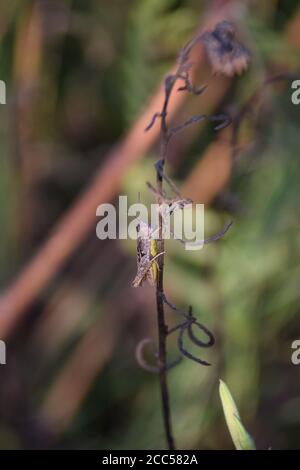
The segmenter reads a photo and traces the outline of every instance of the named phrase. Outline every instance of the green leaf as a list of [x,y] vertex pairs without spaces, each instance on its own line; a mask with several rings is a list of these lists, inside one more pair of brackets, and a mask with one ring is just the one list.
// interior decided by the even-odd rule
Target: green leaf
[[235,446],[237,450],[256,450],[255,444],[251,436],[246,430],[243,425],[237,408],[233,398],[226,384],[221,380],[220,381],[219,392],[227,425],[232,439]]

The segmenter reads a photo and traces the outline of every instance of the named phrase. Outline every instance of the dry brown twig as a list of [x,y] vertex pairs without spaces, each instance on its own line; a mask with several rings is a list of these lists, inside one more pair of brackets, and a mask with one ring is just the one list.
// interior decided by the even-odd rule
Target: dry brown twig
[[[214,343],[214,338],[210,331],[196,320],[190,307],[188,312],[183,312],[184,321],[170,331],[166,323],[164,307],[165,303],[175,311],[179,310],[167,301],[164,290],[164,260],[165,256],[164,241],[164,220],[161,208],[165,202],[163,184],[165,180],[177,196],[181,196],[168,176],[165,175],[164,171],[168,153],[168,146],[173,136],[192,125],[206,119],[218,123],[215,130],[227,127],[231,121],[229,117],[221,114],[209,116],[203,114],[194,116],[176,127],[171,127],[169,123],[168,109],[171,97],[176,88],[178,82],[184,84],[177,88],[177,92],[185,91],[197,96],[204,91],[205,87],[195,88],[190,77],[191,64],[190,59],[191,50],[200,42],[204,43],[214,68],[218,71],[230,76],[241,73],[249,63],[250,56],[247,50],[236,41],[233,25],[226,20],[217,24],[212,31],[201,33],[190,41],[181,51],[178,58],[178,65],[176,71],[165,78],[165,96],[161,111],[155,112],[145,130],[149,131],[160,118],[160,158],[156,165],[156,192],[159,209],[159,217],[158,224],[159,236],[157,240],[157,254],[147,257],[148,269],[151,270],[151,265],[155,258],[158,268],[156,275],[156,296],[158,335],[158,354],[157,367],[159,374],[163,420],[167,443],[170,450],[175,449],[174,437],[172,429],[169,394],[166,374],[168,369],[167,356],[167,338],[169,334],[178,330],[178,347],[181,354],[207,367],[209,363],[197,358],[184,347],[183,336],[188,331],[189,339],[199,347],[211,347]],[[196,338],[192,329],[192,325],[197,325],[209,338],[208,342],[204,343]],[[230,225],[229,223],[223,231],[207,240],[202,241],[205,243],[218,240],[226,233]],[[150,241],[146,240],[149,252],[150,252]],[[141,354],[138,354],[140,364],[142,365]],[[142,284],[140,283],[134,283],[134,288]],[[138,247],[142,242],[138,237]],[[151,367],[144,367],[149,371]]]

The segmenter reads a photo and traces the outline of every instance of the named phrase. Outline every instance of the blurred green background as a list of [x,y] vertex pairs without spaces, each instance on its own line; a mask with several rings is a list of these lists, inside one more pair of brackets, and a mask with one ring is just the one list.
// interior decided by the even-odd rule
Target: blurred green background
[[[0,105],[0,214],[1,220],[0,273],[3,294],[51,234],[52,230],[101,166],[109,163],[109,154],[142,112],[186,41],[213,15],[228,7],[252,56],[251,66],[243,76],[229,80],[212,78],[208,64],[203,58],[196,76],[197,83],[208,84],[207,95],[189,98],[176,114],[175,121],[203,111],[237,113],[266,77],[279,72],[300,77],[300,12],[297,0],[233,1],[167,0],[11,0],[0,5],[0,78],[7,83],[7,105]],[[300,338],[300,214],[299,197],[300,151],[299,139],[300,107],[291,103],[291,81],[281,81],[266,88],[242,123],[237,155],[231,175],[207,196],[197,175],[208,170],[204,160],[217,139],[228,154],[230,131],[218,134],[206,123],[182,133],[170,151],[169,174],[199,202],[206,202],[206,235],[217,231],[226,220],[234,219],[233,227],[224,239],[193,254],[171,241],[167,246],[165,281],[169,299],[180,306],[193,305],[196,316],[216,334],[216,347],[196,353],[213,364],[208,369],[186,360],[168,373],[176,445],[182,449],[232,449],[218,395],[219,377],[227,382],[239,407],[244,424],[255,439],[258,448],[300,449],[300,367],[291,364],[291,341]],[[131,241],[100,241],[95,237],[96,214],[93,227],[35,298],[25,308],[7,339],[7,365],[0,365],[0,448],[31,448],[160,449],[165,447],[157,377],[142,370],[135,361],[135,346],[144,336],[156,337],[155,295],[151,287],[130,288],[135,272],[135,243]],[[154,180],[154,163],[158,157],[155,143],[122,172],[121,182],[113,194],[126,194],[136,203],[139,191],[143,201],[152,202],[145,183]],[[222,180],[222,150],[206,178],[210,190],[216,180]],[[174,340],[169,343],[170,359],[178,356]],[[172,325],[177,319],[171,311],[167,318]]]

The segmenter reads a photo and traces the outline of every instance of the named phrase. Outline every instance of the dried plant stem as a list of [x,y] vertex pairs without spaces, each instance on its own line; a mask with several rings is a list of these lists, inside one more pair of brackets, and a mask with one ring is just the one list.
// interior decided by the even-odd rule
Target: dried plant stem
[[[159,269],[157,278],[156,291],[157,316],[158,328],[158,341],[159,347],[158,352],[159,356],[158,359],[159,369],[160,387],[163,418],[165,431],[169,450],[175,449],[174,439],[173,437],[171,419],[169,394],[168,390],[166,373],[167,375],[167,361],[166,344],[168,332],[168,328],[165,321],[164,302],[164,289],[163,285],[164,263],[164,254],[162,254],[158,260]],[[163,221],[161,213],[159,219],[159,240],[158,238],[159,251],[161,254],[164,250],[163,229]],[[157,181],[158,189],[162,191],[162,177],[157,169]],[[159,195],[158,201],[159,205],[162,201]]]
[[166,351],[167,327],[165,320],[164,303],[162,294],[163,292],[163,272],[161,269],[158,276],[156,294],[158,327],[159,349],[159,362],[158,360],[159,369],[160,389],[162,406],[162,410],[165,432],[169,450],[174,450],[175,447],[172,429],[169,394],[166,375],[167,373],[167,358]]
[[[156,285],[157,323],[158,321],[158,359],[160,387],[163,420],[167,442],[169,450],[175,450],[175,444],[172,429],[170,405],[170,401],[167,380],[167,347],[166,347],[168,331],[168,327],[165,321],[164,300],[164,287],[163,283],[164,269],[164,253],[158,259],[159,268]],[[176,80],[173,80],[169,87],[166,86],[166,94],[163,107],[161,114],[161,141],[160,160],[156,167],[156,173],[158,196],[157,201],[160,206],[163,202],[161,194],[163,194],[163,174],[167,150],[168,141],[167,112],[170,96]],[[160,254],[164,252],[163,225],[163,218],[160,210],[159,212],[159,231],[158,246]]]
[[[190,353],[184,346],[183,338],[186,332],[191,342],[202,348],[212,347],[215,341],[211,332],[194,317],[190,306],[188,312],[183,312],[185,321],[169,331],[166,323],[164,307],[165,303],[175,311],[181,311],[166,301],[163,282],[164,276],[164,222],[163,211],[164,197],[163,182],[166,181],[173,191],[175,186],[164,173],[164,169],[167,157],[168,145],[173,136],[193,124],[206,120],[219,123],[215,128],[216,131],[227,127],[231,122],[231,118],[223,114],[214,115],[198,114],[193,116],[181,124],[174,127],[168,127],[168,108],[171,95],[178,80],[182,84],[177,88],[177,92],[186,91],[194,95],[200,95],[206,87],[194,88],[190,76],[191,62],[189,61],[191,49],[200,42],[204,43],[213,66],[217,70],[228,75],[239,74],[248,66],[250,55],[247,49],[234,40],[234,30],[232,24],[226,21],[216,24],[214,31],[201,33],[193,38],[181,51],[178,57],[178,66],[176,71],[166,77],[164,84],[165,97],[161,111],[153,114],[152,119],[144,131],[149,131],[160,119],[160,158],[156,164],[156,176],[157,188],[153,188],[149,183],[148,187],[156,194],[159,208],[158,247],[158,253],[152,259],[157,258],[158,271],[156,278],[156,292],[158,335],[158,369],[160,380],[160,385],[163,420],[168,446],[171,451],[175,448],[171,419],[170,401],[166,374],[168,369],[167,358],[167,338],[170,333],[179,330],[177,341],[178,348],[182,356],[186,357],[204,366],[210,366],[210,363],[199,358]],[[231,225],[231,222],[219,233],[200,242],[203,244],[218,240],[225,234]],[[201,341],[194,332],[192,327],[196,327],[206,334],[207,338],[206,342]],[[175,193],[182,200],[179,192],[175,188]]]
[[[169,450],[175,450],[175,444],[172,429],[170,405],[170,401],[167,380],[167,347],[166,347],[168,332],[168,327],[165,321],[164,301],[165,297],[164,292],[163,278],[164,274],[164,256],[163,219],[162,212],[159,210],[159,232],[158,245],[159,253],[162,253],[158,260],[158,272],[156,284],[156,297],[157,311],[158,333],[158,360],[161,398],[164,427]],[[181,52],[178,59],[178,67],[175,73],[167,76],[165,80],[165,97],[161,112],[154,115],[150,124],[146,129],[146,131],[150,130],[157,118],[160,118],[160,159],[156,165],[157,193],[158,191],[157,201],[159,205],[163,204],[163,199],[161,195],[163,194],[164,168],[167,155],[168,144],[173,135],[172,129],[169,129],[167,119],[169,103],[175,85],[178,79],[187,81],[189,77],[187,62],[190,52],[193,46],[198,39],[198,37],[190,41]]]
[[[148,131],[153,127],[157,119],[160,119],[160,158],[156,165],[157,195],[157,201],[160,207],[164,203],[163,196],[163,181],[168,179],[164,174],[165,163],[167,156],[168,145],[173,136],[179,131],[200,120],[207,119],[213,121],[221,121],[221,124],[216,127],[218,129],[229,124],[227,117],[223,115],[213,116],[202,115],[193,117],[178,127],[168,127],[167,115],[171,95],[178,80],[183,81],[186,85],[177,89],[180,91],[186,90],[191,93],[197,95],[203,92],[205,87],[194,89],[191,83],[189,73],[190,69],[190,65],[188,61],[191,50],[202,37],[198,35],[189,42],[181,51],[178,58],[178,67],[175,73],[167,76],[165,80],[165,98],[161,112],[154,114],[150,123],[145,130]],[[168,369],[167,364],[167,358],[166,345],[168,333],[168,327],[165,321],[164,302],[165,297],[164,292],[163,280],[164,272],[164,259],[163,220],[162,211],[159,209],[159,228],[158,247],[160,255],[158,259],[158,272],[156,284],[157,319],[158,323],[158,360],[163,418],[166,436],[169,449],[171,450],[175,449],[171,420],[170,403],[166,374]],[[182,353],[191,358],[192,356],[182,349]],[[208,365],[202,361],[197,361],[203,364]],[[182,336],[184,330],[183,328],[181,335]]]
[[[191,51],[198,42],[203,42],[211,48],[214,61],[219,64],[220,58],[214,57],[216,42],[220,50],[220,45],[224,46],[223,41],[228,47],[228,41],[231,40],[231,46],[239,51],[243,65],[229,62],[230,70],[234,71],[236,67],[238,73],[248,62],[248,51],[232,41],[232,27],[227,21],[217,24],[213,33],[200,33],[187,43],[180,53],[177,62],[178,66],[176,71],[166,77],[164,84],[165,97],[161,111],[155,113],[145,130],[149,131],[160,118],[160,158],[156,165],[157,195],[157,202],[161,209],[163,202],[163,183],[165,179],[170,184],[169,180],[164,174],[164,169],[167,156],[168,145],[173,136],[193,124],[205,120],[219,123],[214,130],[218,130],[228,126],[232,120],[227,116],[222,114],[209,116],[205,114],[196,115],[176,127],[168,127],[168,109],[171,95],[178,80],[182,83],[176,91],[186,91],[195,95],[201,94],[206,87],[195,88],[191,82],[190,71],[192,65],[189,61]],[[163,211],[159,210],[158,265],[158,273],[156,281],[156,293],[159,349],[158,362],[164,425],[169,449],[175,449],[171,423],[170,403],[166,376],[167,368],[167,358],[166,345],[168,333],[168,327],[165,321],[164,302],[165,298],[163,282],[164,270],[164,228]],[[194,343],[199,345],[199,341],[193,334],[190,323],[184,322],[181,326],[178,341],[179,349],[183,355],[203,365],[211,365],[207,362],[193,356],[183,347],[182,338],[187,327],[190,338]],[[199,346],[209,347],[215,342],[210,334],[201,324],[197,323],[190,312],[188,319],[196,324],[210,336],[210,343]],[[219,239],[228,229],[230,225],[221,233],[203,242],[209,242]]]

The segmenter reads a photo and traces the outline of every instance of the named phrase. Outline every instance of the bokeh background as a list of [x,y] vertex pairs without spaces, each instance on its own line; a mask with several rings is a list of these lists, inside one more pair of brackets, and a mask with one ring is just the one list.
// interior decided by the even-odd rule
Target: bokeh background
[[[0,78],[7,83],[7,105],[0,105],[0,202],[1,232],[0,255],[0,338],[7,342],[7,365],[0,365],[0,448],[16,449],[32,448],[159,449],[165,446],[157,377],[141,369],[135,361],[135,347],[143,337],[157,337],[154,293],[150,286],[134,290],[130,285],[135,274],[135,242],[121,240],[99,241],[95,234],[97,205],[104,202],[116,202],[119,194],[127,194],[131,202],[153,200],[144,183],[155,180],[153,165],[157,158],[158,128],[154,127],[147,135],[143,131],[153,112],[158,110],[162,100],[161,83],[184,43],[202,28],[209,28],[223,18],[235,21],[241,39],[252,52],[251,68],[238,78],[215,77],[200,46],[193,57],[196,83],[209,85],[205,93],[197,98],[178,92],[171,102],[170,116],[175,123],[196,113],[226,112],[243,117],[237,138],[232,141],[232,127],[216,133],[210,123],[192,126],[171,143],[167,171],[175,180],[184,195],[206,204],[206,235],[219,230],[228,219],[235,223],[225,238],[193,254],[171,241],[167,247],[165,282],[169,300],[182,307],[192,304],[199,319],[213,331],[217,339],[215,348],[197,353],[213,364],[208,369],[186,360],[168,373],[174,432],[179,449],[232,449],[218,395],[218,378],[225,380],[233,393],[246,426],[260,448],[300,449],[300,368],[291,364],[291,341],[300,338],[300,215],[299,202],[300,148],[299,139],[300,107],[291,103],[291,81],[283,79],[261,88],[265,78],[276,75],[300,77],[300,9],[298,0],[233,1],[229,0],[11,0],[0,5]],[[176,342],[169,341],[169,358],[177,358]],[[168,312],[169,324],[177,322],[173,312]]]

